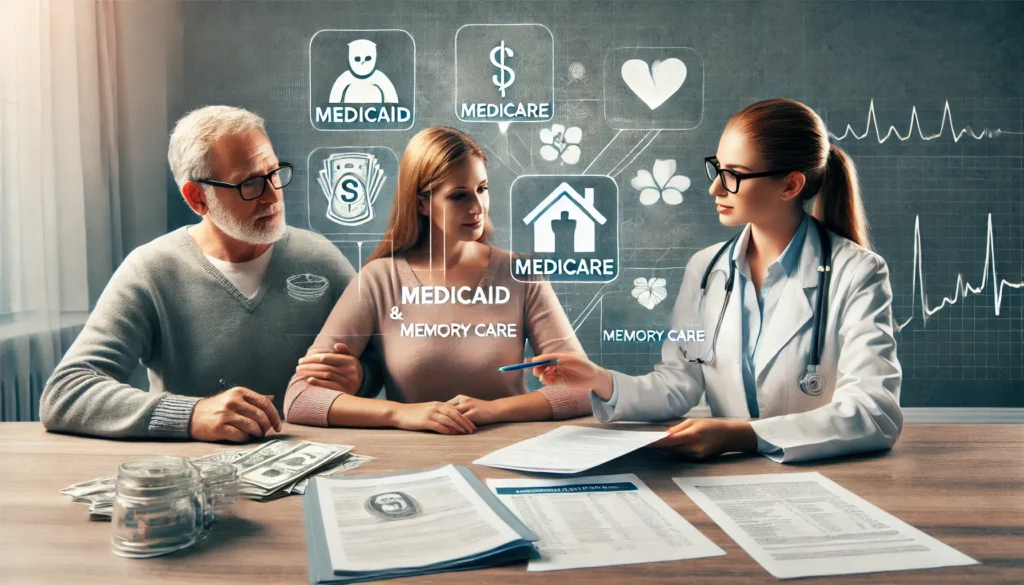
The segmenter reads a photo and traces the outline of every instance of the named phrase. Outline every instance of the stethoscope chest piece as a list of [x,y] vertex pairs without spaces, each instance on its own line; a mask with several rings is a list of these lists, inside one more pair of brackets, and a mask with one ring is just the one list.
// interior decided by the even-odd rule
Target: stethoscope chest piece
[[812,364],[801,376],[799,380],[799,384],[801,391],[810,396],[818,396],[824,391],[825,385],[824,377],[818,371],[818,366]]

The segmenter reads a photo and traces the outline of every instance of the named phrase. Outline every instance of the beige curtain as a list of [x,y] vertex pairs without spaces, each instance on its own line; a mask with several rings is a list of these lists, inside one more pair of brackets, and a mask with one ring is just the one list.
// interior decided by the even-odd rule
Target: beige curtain
[[0,112],[0,420],[37,420],[39,392],[113,270],[123,260],[117,142],[117,83],[115,19],[112,0],[0,0],[0,85],[2,105]]

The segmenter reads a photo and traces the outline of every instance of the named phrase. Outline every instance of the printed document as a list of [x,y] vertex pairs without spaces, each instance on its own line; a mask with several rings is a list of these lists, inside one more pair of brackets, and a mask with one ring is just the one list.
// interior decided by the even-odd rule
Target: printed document
[[723,551],[680,516],[633,474],[622,474],[563,479],[488,479],[487,483],[502,502],[541,539],[535,543],[542,558],[530,560],[528,571],[545,571],[679,560],[724,555]]
[[489,553],[509,544],[521,542],[521,535],[511,528],[474,490],[453,465],[437,469],[401,475],[365,478],[347,478],[342,482],[321,481],[322,491],[318,490],[330,560],[335,571],[354,572],[382,571],[426,566]]
[[781,579],[814,576],[879,572],[977,564],[975,560],[927,535],[862,499],[817,472],[736,476],[673,478],[679,487],[749,554],[774,576]]
[[474,464],[514,470],[546,473],[569,474],[582,472],[612,460],[656,441],[668,435],[664,432],[623,431],[600,428],[565,425],[546,433],[497,450],[475,461]]

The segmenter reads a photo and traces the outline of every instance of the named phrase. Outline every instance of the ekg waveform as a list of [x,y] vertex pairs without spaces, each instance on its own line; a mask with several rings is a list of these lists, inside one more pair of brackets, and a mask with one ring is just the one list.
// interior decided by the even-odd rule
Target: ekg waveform
[[[922,319],[926,324],[929,317],[945,308],[958,302],[962,297],[983,292],[988,284],[990,274],[993,287],[994,314],[999,316],[1004,288],[1024,289],[1024,282],[1014,282],[999,279],[996,268],[995,246],[992,222],[992,214],[988,214],[985,260],[983,266],[980,286],[973,286],[965,280],[962,274],[958,273],[955,290],[953,297],[944,297],[941,303],[934,307],[930,307],[925,289],[923,266],[923,256],[920,233],[920,220],[918,215],[915,220],[913,259],[912,296],[916,291],[919,295]],[[906,327],[914,318],[913,314],[907,320],[896,325],[897,332]]]
[[895,126],[890,126],[884,137],[881,133],[876,115],[874,101],[871,100],[864,132],[859,134],[848,123],[845,131],[840,137],[829,131],[832,140],[842,141],[851,136],[860,141],[870,136],[873,127],[875,137],[880,144],[886,142],[890,137],[894,136],[901,141],[908,141],[916,131],[921,140],[928,141],[934,140],[944,135],[947,125],[954,141],[957,142],[966,135],[976,140],[1004,135],[1020,135],[1022,132],[986,128],[977,133],[969,126],[956,130],[949,102],[945,102],[942,119],[937,133],[926,135],[921,128],[919,116],[915,106],[912,107],[909,125],[905,134],[900,134]]

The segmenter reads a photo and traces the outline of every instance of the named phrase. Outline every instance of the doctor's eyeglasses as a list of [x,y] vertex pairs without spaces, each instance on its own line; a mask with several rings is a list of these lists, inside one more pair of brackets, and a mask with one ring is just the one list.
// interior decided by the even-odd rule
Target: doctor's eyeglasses
[[197,179],[196,182],[203,184],[236,189],[243,200],[248,201],[258,199],[265,192],[268,181],[277,189],[281,189],[289,184],[293,176],[293,167],[291,163],[282,162],[280,167],[264,175],[258,175],[250,177],[236,184],[208,179]]
[[738,192],[741,180],[762,177],[784,175],[800,169],[774,170],[757,173],[742,173],[727,169],[720,168],[717,157],[713,156],[704,159],[707,177],[713,183],[716,179],[721,178],[721,182],[724,188],[729,192],[734,194]]

